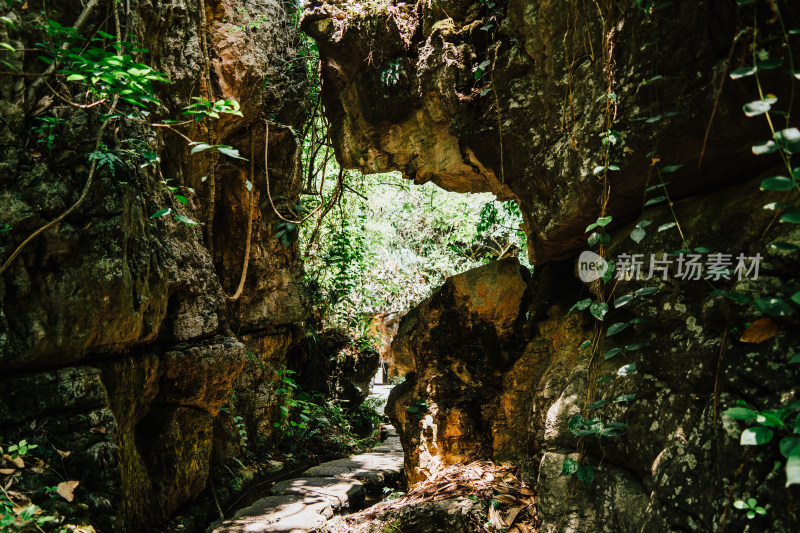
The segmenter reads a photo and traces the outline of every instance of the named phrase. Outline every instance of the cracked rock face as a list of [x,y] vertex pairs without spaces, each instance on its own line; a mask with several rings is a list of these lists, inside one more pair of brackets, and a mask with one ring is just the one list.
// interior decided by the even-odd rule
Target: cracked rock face
[[[284,247],[273,235],[274,213],[262,200],[266,195],[265,150],[268,146],[272,193],[296,199],[300,184],[291,181],[296,144],[287,127],[272,127],[268,136],[263,118],[297,127],[304,117],[305,70],[288,66],[286,59],[296,57],[299,36],[292,19],[293,4],[275,0],[207,1],[205,14],[197,2],[133,2],[121,18],[134,39],[150,51],[139,60],[166,74],[173,84],[155,84],[164,107],[150,113],[150,120],[181,119],[182,108],[206,93],[201,32],[205,26],[213,98],[239,100],[244,117],[228,115],[214,124],[212,143],[231,145],[255,164],[252,176],[249,163],[204,153],[192,155],[186,140],[169,131],[128,120],[119,121],[117,136],[107,131],[103,142],[119,159],[112,174],[106,165],[97,171],[85,202],[61,223],[32,241],[0,279],[0,443],[36,441],[44,453],[47,441],[69,454],[60,463],[69,479],[80,480],[75,503],[87,506],[87,520],[106,531],[146,531],[202,492],[215,462],[242,453],[232,417],[238,415],[250,435],[270,439],[277,414],[274,369],[282,367],[295,338],[294,325],[307,315],[297,246]],[[92,151],[105,107],[76,111],[41,87],[32,100],[27,96],[34,78],[2,78],[0,86],[0,224],[12,228],[0,233],[0,261],[4,261],[25,237],[77,201],[89,173],[88,153]],[[2,24],[0,40],[23,50],[7,58],[21,71],[37,69],[34,43],[44,41],[39,7],[11,10],[14,26]],[[88,18],[84,32],[98,30],[114,33],[111,6],[129,5],[101,1]],[[247,221],[255,204],[248,273],[242,296],[234,303],[225,298],[236,290],[243,268]],[[62,119],[52,148],[37,142],[36,116]],[[68,27],[85,4],[69,1],[48,7],[48,16]],[[190,139],[208,141],[209,130],[202,122],[182,130]],[[140,153],[146,149],[160,155],[160,164],[143,168]],[[59,89],[80,102],[85,90],[68,83]],[[161,182],[168,179],[188,201],[182,204]],[[172,218],[175,212],[205,225],[189,227]],[[32,488],[55,484],[52,479],[19,481]],[[171,207],[173,215],[150,219],[151,213]],[[210,176],[216,176],[216,189],[212,196]],[[213,225],[209,222],[212,203],[216,207]],[[250,198],[245,181],[253,184]]]
[[[724,515],[727,531],[796,531],[800,487],[785,488],[784,460],[776,442],[757,447],[740,446],[740,433],[749,425],[722,415],[740,399],[757,409],[776,408],[799,398],[800,366],[787,363],[797,348],[798,314],[773,318],[777,333],[758,345],[741,341],[742,331],[763,314],[753,303],[741,306],[715,294],[704,280],[660,279],[619,281],[609,302],[648,286],[659,289],[654,294],[639,296],[605,316],[603,327],[640,318],[645,320],[611,336],[602,331],[596,349],[579,347],[598,333],[588,311],[568,311],[592,289],[576,279],[572,260],[537,267],[531,281],[486,272],[487,266],[450,279],[438,292],[405,316],[392,348],[412,350],[415,367],[405,383],[394,388],[387,408],[403,440],[408,478],[416,482],[438,465],[464,461],[469,451],[520,464],[538,493],[542,531],[553,533],[584,531],[616,533],[688,531],[700,533],[720,531]],[[716,281],[712,284],[753,296],[772,294],[786,298],[800,290],[796,274],[800,269],[797,255],[765,246],[775,240],[800,244],[800,231],[788,225],[770,226],[771,214],[759,206],[780,196],[758,191],[759,179],[709,195],[675,203],[674,208],[685,232],[694,242],[726,254],[764,255],[759,277]],[[491,329],[475,330],[472,300],[450,297],[458,278],[469,275],[478,280],[491,279],[507,291],[518,284],[530,293],[517,316],[523,317],[521,349],[498,350],[503,346]],[[612,233],[609,258],[623,253],[659,256],[682,246],[678,231],[650,232],[639,245],[629,238],[633,223]],[[570,420],[577,414],[628,425],[621,436],[583,438],[584,457],[578,455],[579,438],[569,430]],[[751,497],[771,504],[769,514],[760,524],[727,507],[731,486],[734,500]],[[562,474],[562,464],[567,457],[593,466],[595,478],[590,487]],[[654,228],[673,219],[667,206],[652,210],[648,217]],[[619,378],[620,370],[634,364],[635,372]],[[588,411],[586,407],[600,399],[609,403]],[[517,309],[517,301],[507,295],[501,301]],[[734,233],[723,229],[735,226],[742,229]],[[614,281],[605,286],[607,298]]]
[[[747,122],[740,105],[757,97],[751,84],[726,83],[716,104],[717,91],[730,70],[747,60],[746,50],[737,48],[730,62],[726,61],[738,27],[736,7],[727,2],[705,0],[688,4],[674,3],[647,16],[632,4],[606,9],[604,1],[583,7],[565,0],[531,2],[523,0],[499,1],[493,9],[478,0],[355,2],[315,1],[306,4],[302,27],[317,40],[322,61],[323,98],[337,156],[344,166],[370,172],[398,171],[418,182],[432,181],[451,191],[490,191],[502,199],[517,199],[525,219],[531,257],[537,265],[567,256],[585,243],[584,228],[599,216],[601,181],[593,173],[597,166],[615,165],[620,171],[609,171],[612,192],[608,210],[618,222],[638,215],[644,188],[658,179],[651,167],[656,157],[662,165],[686,165],[683,171],[670,176],[673,199],[750,178],[754,170],[773,163],[746,156],[752,143],[771,136],[764,123]],[[607,163],[600,134],[609,128],[620,132]],[[715,114],[707,144],[703,142],[713,109]],[[777,32],[774,21],[765,23],[764,31]],[[782,81],[769,87],[787,87]]]

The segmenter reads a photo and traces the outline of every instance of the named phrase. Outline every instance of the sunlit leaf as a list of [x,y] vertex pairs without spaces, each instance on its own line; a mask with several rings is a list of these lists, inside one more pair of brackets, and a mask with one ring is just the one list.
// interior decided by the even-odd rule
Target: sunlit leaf
[[761,182],[760,189],[766,191],[784,191],[792,189],[794,186],[794,181],[789,178],[781,176],[776,176],[765,179]]
[[627,328],[629,324],[625,322],[619,322],[614,324],[609,327],[607,332],[607,336],[611,336],[616,334],[622,331]]
[[767,443],[773,438],[774,432],[768,428],[756,426],[757,427],[746,428],[742,433],[740,439],[740,445],[759,445]]

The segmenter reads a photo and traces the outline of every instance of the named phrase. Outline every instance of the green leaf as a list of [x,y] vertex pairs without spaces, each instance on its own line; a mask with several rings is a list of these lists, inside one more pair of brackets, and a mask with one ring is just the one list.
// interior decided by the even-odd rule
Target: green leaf
[[606,375],[597,379],[597,383],[603,383],[611,381],[612,381],[617,377],[614,375]]
[[605,217],[601,217],[597,219],[597,221],[591,224],[586,228],[585,232],[587,233],[592,230],[598,227],[605,227],[611,222],[612,218],[610,215]]
[[754,420],[756,417],[756,412],[750,409],[743,407],[733,407],[723,412],[723,416],[724,415],[734,419],[741,420]]
[[651,199],[646,202],[645,201],[644,207],[649,207],[647,206],[655,205],[664,201],[667,199],[666,196],[658,196],[658,197]]
[[607,336],[611,336],[621,332],[622,331],[627,328],[629,324],[625,322],[619,322],[614,324],[609,327],[607,332]]
[[645,347],[649,346],[649,343],[645,342],[641,343],[637,343],[628,345],[625,346],[625,350],[628,351],[635,351]]
[[609,309],[608,304],[604,302],[596,302],[591,304],[590,309],[590,313],[597,319],[602,321],[607,313]]
[[790,300],[799,306],[800,306],[800,291],[797,291],[790,299]]
[[186,204],[188,200],[185,196],[179,195],[175,195],[175,198],[182,204]]
[[769,58],[769,59],[758,61],[756,63],[756,68],[759,70],[767,70],[779,68],[783,65],[783,60],[780,58]]
[[770,210],[785,209],[793,206],[793,204],[786,202],[772,202],[764,205],[761,209]]
[[578,471],[579,465],[574,459],[568,457],[563,460],[562,466],[562,475],[567,476],[571,476]]
[[636,363],[630,363],[619,368],[617,372],[618,376],[624,377],[628,376],[632,374],[636,371]]
[[636,228],[631,232],[630,237],[631,239],[638,244],[639,243],[643,240],[646,235],[646,231],[640,228]]
[[205,143],[198,143],[192,148],[190,152],[191,154],[195,154],[204,151],[208,149],[213,148],[213,146]]
[[651,287],[646,287],[636,290],[634,294],[638,296],[646,296],[654,293],[658,291],[660,287],[654,286],[649,286]]
[[756,306],[761,312],[773,316],[787,316],[792,314],[793,310],[787,303],[780,298],[772,297],[763,297],[759,298],[755,298],[754,302]]
[[219,152],[232,158],[243,160],[247,160],[245,158],[241,157],[238,150],[233,148],[229,146],[219,146],[217,148]]
[[663,187],[664,187],[671,182],[670,181],[666,181],[649,187],[645,189],[645,193],[648,193]]
[[664,231],[671,228],[676,226],[676,222],[670,222],[659,226],[657,231],[659,232]]
[[188,225],[199,225],[199,223],[189,218],[179,214],[180,215],[176,215],[176,219],[181,222]]
[[584,299],[579,301],[572,306],[569,311],[568,314],[573,312],[575,310],[584,310],[588,308],[592,304],[592,300],[590,298],[586,298]]
[[794,209],[787,212],[780,217],[780,222],[784,222],[794,224],[800,224],[800,209]]
[[782,438],[779,444],[780,452],[784,457],[788,457],[791,451],[800,445],[800,437],[792,436]]
[[612,401],[617,403],[622,402],[626,402],[634,400],[637,396],[634,394],[628,394],[624,395],[620,395],[613,398]]
[[623,351],[622,350],[622,349],[618,347],[609,350],[603,354],[604,359],[609,359],[614,357]]
[[776,176],[765,179],[761,182],[760,189],[764,191],[784,191],[791,190],[794,186],[794,181],[789,178],[781,176]]
[[741,445],[759,445],[767,443],[772,439],[774,434],[772,430],[768,428],[756,426],[744,430],[741,435],[740,442]]
[[771,109],[771,105],[763,100],[757,100],[748,103],[743,106],[743,110],[746,116],[751,117],[766,113]]
[[592,345],[592,341],[588,339],[586,341],[585,339],[579,347],[579,350],[582,350]]
[[615,308],[617,308],[621,307],[625,305],[634,299],[634,295],[628,294],[615,299],[614,304]]
[[776,414],[768,411],[762,411],[762,412],[757,413],[756,423],[760,424],[777,429],[784,429],[784,424],[778,415],[777,417]]
[[734,80],[738,79],[755,74],[757,70],[755,67],[746,67],[740,68],[735,70],[730,73],[730,78]]
[[791,452],[787,459],[786,466],[786,477],[787,475],[786,487],[795,484],[800,484],[800,448],[796,447]]
[[684,166],[685,165],[679,164],[681,165],[674,165],[666,166],[662,169],[662,173],[672,173],[678,170]]
[[758,155],[763,155],[768,154],[774,152],[778,150],[778,144],[771,140],[769,140],[762,143],[757,144],[752,146],[752,150],[753,154]]
[[85,80],[85,76],[80,74],[72,74],[67,77],[66,81],[81,81]]
[[800,130],[797,128],[788,128],[774,133],[774,137],[775,141],[782,146],[787,151],[792,154],[800,152]]
[[593,482],[595,478],[595,473],[593,467],[590,465],[581,465],[578,469],[576,473],[577,478],[586,486],[590,486]]
[[793,251],[800,250],[800,246],[796,245],[796,244],[779,241],[775,241],[772,243],[770,243],[770,247],[774,248],[781,251],[791,252]]
[[170,213],[171,212],[171,208],[164,208],[157,211],[149,217],[152,218],[158,218],[166,215]]
[[624,430],[620,428],[605,428],[600,432],[600,436],[603,437],[611,437],[618,436],[624,434]]
[[587,406],[586,410],[594,410],[602,407],[608,404],[609,403],[608,399],[601,399]]
[[589,246],[594,246],[599,243],[602,244],[608,244],[610,241],[610,235],[606,233],[601,233],[593,232],[588,239]]
[[606,283],[612,279],[613,277],[616,266],[614,262],[609,260],[610,261],[606,261],[606,271],[602,274],[601,279]]

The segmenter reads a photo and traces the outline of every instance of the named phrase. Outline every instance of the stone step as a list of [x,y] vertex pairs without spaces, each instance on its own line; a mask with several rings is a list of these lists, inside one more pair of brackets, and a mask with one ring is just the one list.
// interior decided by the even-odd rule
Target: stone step
[[211,533],[309,533],[322,526],[333,514],[332,504],[324,498],[312,498],[296,495],[277,495],[267,497],[259,500],[250,506],[239,510],[234,517],[211,529]]
[[209,533],[309,533],[319,529],[337,511],[357,506],[364,502],[366,489],[378,490],[387,484],[400,479],[403,471],[403,453],[399,437],[392,426],[387,426],[388,436],[381,445],[367,453],[327,462],[306,470],[303,477],[288,480],[277,483],[270,489],[273,495],[259,500],[250,506],[239,510],[232,519],[226,520],[209,528]]
[[307,502],[326,501],[331,505],[334,511],[355,507],[363,503],[365,496],[364,484],[356,480],[326,477],[305,477],[303,478],[291,479],[277,483],[271,488],[272,495],[291,495],[302,496]]

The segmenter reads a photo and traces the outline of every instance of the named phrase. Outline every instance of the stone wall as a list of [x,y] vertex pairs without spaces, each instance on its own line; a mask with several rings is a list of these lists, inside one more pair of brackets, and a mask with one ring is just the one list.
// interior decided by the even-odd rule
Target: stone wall
[[[603,333],[595,351],[580,346],[598,333],[589,311],[568,311],[594,289],[575,278],[575,261],[554,262],[537,269],[528,282],[512,259],[457,275],[404,319],[393,347],[412,352],[416,371],[392,393],[387,409],[403,440],[407,477],[413,482],[424,478],[440,466],[481,457],[521,464],[527,480],[537,487],[543,531],[639,532],[696,531],[739,531],[795,531],[800,497],[797,486],[785,488],[785,473],[777,442],[758,448],[740,446],[739,436],[746,425],[721,414],[741,399],[758,409],[774,408],[798,399],[800,367],[788,361],[797,350],[797,314],[771,318],[776,325],[775,335],[758,344],[741,341],[742,333],[755,319],[767,316],[753,304],[740,305],[713,293],[711,285],[703,280],[660,279],[619,281],[609,301],[648,286],[659,290],[610,311],[603,326],[639,317],[646,320],[612,337]],[[758,206],[777,197],[758,192],[758,180],[674,205],[691,242],[722,251],[753,256],[775,240],[800,244],[800,231],[787,227],[770,227],[771,214]],[[795,273],[800,269],[797,254],[766,248],[758,279],[722,280],[712,283],[717,289],[734,290],[753,297],[768,293],[787,298],[800,289]],[[681,247],[679,234],[651,233],[637,246],[629,237],[633,224],[614,233],[609,251],[611,258],[623,253],[660,254]],[[507,311],[487,319],[479,332],[470,326],[475,320],[473,300],[453,298],[453,286],[470,278],[474,287],[491,286],[491,307]],[[577,414],[628,425],[621,436],[579,438],[569,430],[570,419]],[[568,457],[593,465],[597,477],[589,487],[562,474],[562,462]],[[769,505],[768,517],[750,522],[731,503],[751,497]],[[495,332],[516,319],[523,337],[504,349]],[[647,213],[656,226],[673,218],[666,206]],[[630,394],[636,397],[587,411],[589,403]],[[634,374],[597,383],[602,376],[613,376],[627,364],[636,364]],[[643,347],[604,358],[610,349],[646,343]],[[722,229],[735,226],[742,229],[734,233]]]
[[[66,453],[56,464],[59,476],[80,481],[75,501],[88,506],[88,517],[103,531],[143,531],[194,498],[205,488],[212,461],[240,452],[237,439],[228,435],[234,413],[243,416],[252,441],[269,442],[278,405],[273,390],[274,378],[296,336],[294,328],[307,314],[297,246],[284,247],[273,235],[275,215],[266,200],[265,148],[273,196],[296,198],[300,185],[293,179],[296,143],[291,129],[304,118],[305,70],[293,62],[300,40],[292,20],[294,3],[271,0],[206,0],[204,13],[200,3],[135,1],[128,3],[98,2],[82,31],[115,33],[114,8],[123,32],[149,50],[136,59],[166,74],[172,84],[155,84],[163,107],[115,122],[102,140],[120,159],[113,172],[100,167],[83,204],[63,221],[31,242],[0,278],[0,440],[4,446],[22,439],[41,443],[39,452],[56,455],[44,442]],[[0,224],[11,228],[0,234],[0,261],[4,261],[26,236],[77,201],[89,173],[88,153],[92,151],[105,106],[75,110],[33,78],[2,75],[0,86]],[[43,71],[33,44],[47,39],[40,29],[42,3],[32,2],[8,12],[15,26],[2,24],[2,40],[26,51],[3,56],[20,71]],[[225,115],[209,129],[206,121],[186,127],[150,127],[148,123],[183,118],[180,111],[196,96],[209,98],[204,79],[206,60],[201,38],[205,32],[213,99],[236,99],[244,116]],[[197,141],[231,145],[255,164],[252,176],[249,162],[206,151],[192,156],[188,143],[174,129]],[[32,130],[43,116],[62,118],[54,145],[47,149]],[[69,1],[46,5],[49,18],[71,26],[83,5]],[[241,297],[230,301],[241,277],[250,207],[255,206],[247,279]],[[78,87],[53,80],[54,89],[80,102],[85,97]],[[186,226],[171,215],[153,219],[149,216],[164,207],[204,225]],[[142,149],[160,155],[160,165],[140,167]],[[53,484],[48,476],[27,472],[29,487]],[[164,180],[189,199],[184,206],[166,189]],[[244,182],[253,183],[252,197]]]
[[[310,2],[300,25],[317,40],[322,58],[323,97],[340,163],[369,172],[397,170],[416,182],[432,181],[451,191],[489,191],[520,203],[534,271],[532,280],[509,261],[456,276],[404,318],[392,347],[415,365],[387,406],[403,440],[408,478],[416,482],[443,465],[483,456],[520,463],[537,488],[543,531],[793,531],[797,528],[798,488],[787,487],[777,443],[753,449],[738,444],[743,425],[721,414],[742,399],[762,410],[798,400],[798,367],[787,362],[797,350],[797,308],[774,317],[775,334],[758,345],[739,340],[750,323],[769,314],[751,298],[788,298],[797,292],[797,254],[769,246],[777,240],[798,244],[798,233],[762,205],[794,200],[794,196],[758,192],[761,179],[786,172],[777,157],[753,155],[751,145],[773,137],[765,120],[746,118],[741,105],[759,97],[754,83],[731,81],[729,72],[753,64],[752,32],[738,33],[756,17],[759,39],[762,57],[784,57],[784,69],[759,70],[760,81],[786,109],[793,105],[777,6],[787,27],[798,27],[798,11],[784,2],[756,2],[743,7],[727,1],[665,2],[646,12],[634,2],[500,1],[455,0],[443,2]],[[612,259],[623,253],[662,254],[684,249],[764,257],[759,280],[688,281],[673,279],[584,285],[577,279],[575,258],[588,245],[586,228],[602,214],[612,215],[610,243],[601,248]],[[568,426],[575,414],[627,424],[623,436],[578,439]],[[596,477],[589,487],[560,472],[567,456],[593,466]],[[608,300],[611,310],[602,322],[569,308],[584,298]],[[768,505],[768,516],[750,521],[731,504],[748,496]],[[659,289],[614,310],[613,300],[647,286]],[[645,189],[659,184],[662,173],[670,198],[651,207],[644,202],[658,194]],[[636,219],[649,220],[644,241],[637,245],[630,237]],[[751,299],[741,306],[711,290],[737,290]],[[602,133],[614,129],[616,142],[606,161]],[[608,324],[644,319],[607,338]],[[484,286],[496,287],[484,296],[457,297]],[[637,364],[629,377],[614,377],[622,366]],[[656,230],[673,220],[672,208],[681,226]],[[609,350],[647,343],[636,350]],[[579,349],[588,338],[593,352]],[[788,41],[795,58],[798,42]]]

